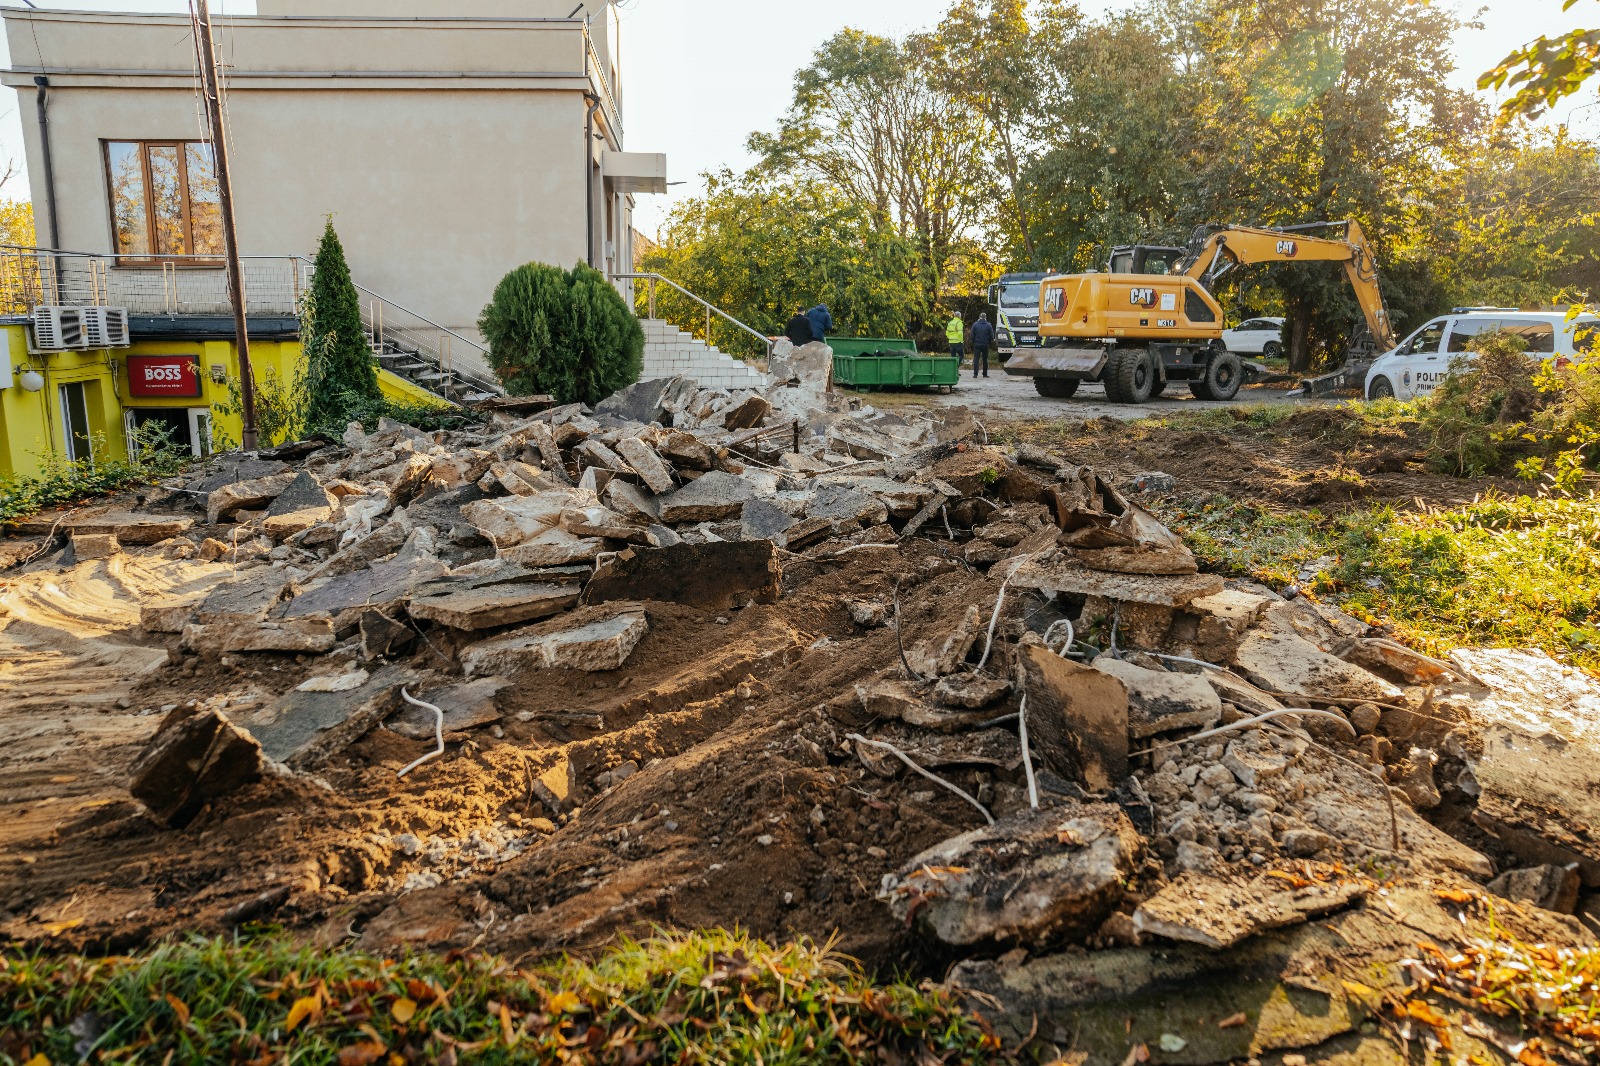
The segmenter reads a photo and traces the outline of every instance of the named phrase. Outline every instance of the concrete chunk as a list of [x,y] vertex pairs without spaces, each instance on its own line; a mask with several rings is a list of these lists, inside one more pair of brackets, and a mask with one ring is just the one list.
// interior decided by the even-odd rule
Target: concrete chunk
[[1102,597],[1112,601],[1170,607],[1183,607],[1200,598],[1221,592],[1225,588],[1222,577],[1206,574],[1166,575],[1123,574],[1093,570],[1060,553],[1032,560],[1020,567],[1012,580],[1012,587]]
[[669,493],[676,488],[671,469],[651,447],[638,438],[626,437],[617,442],[616,451],[626,463],[644,482],[651,491],[658,494]]
[[513,584],[491,586],[440,596],[411,600],[407,611],[413,618],[436,622],[454,629],[471,632],[524,623],[549,617],[575,606],[579,598],[579,588],[568,585],[539,585]]
[[247,624],[262,621],[289,594],[290,584],[288,578],[278,571],[266,570],[216,586],[205,598],[195,616],[195,621],[201,625]]
[[1400,689],[1366,670],[1330,655],[1298,634],[1259,627],[1249,632],[1240,642],[1236,658],[1237,667],[1251,682],[1272,692],[1293,695],[1344,698],[1391,702],[1401,695]]
[[116,534],[99,534],[79,533],[72,536],[71,543],[75,557],[80,561],[103,560],[121,553],[121,546]]
[[563,618],[462,648],[461,662],[469,678],[497,674],[511,675],[520,671],[561,668],[592,672],[614,671],[624,665],[649,628],[646,612],[641,605],[586,608]]
[[461,513],[479,532],[498,548],[504,549],[536,538],[559,525],[562,512],[568,508],[581,507],[594,502],[592,495],[571,490],[561,490],[528,496],[482,500],[464,506]]
[[553,528],[511,547],[502,548],[499,553],[501,560],[531,567],[557,567],[595,560],[605,549],[605,542],[599,539],[578,537],[562,529]]
[[1263,876],[1247,885],[1236,885],[1201,874],[1186,873],[1137,908],[1132,921],[1137,931],[1216,949],[1228,948],[1257,933],[1300,923],[1348,907],[1366,897],[1367,889],[1357,882],[1317,883],[1296,888],[1286,880]]
[[1220,721],[1222,711],[1221,700],[1216,691],[1204,676],[1151,670],[1103,655],[1092,664],[1096,670],[1119,679],[1127,687],[1129,706],[1128,729],[1132,738],[1143,739],[1171,730],[1212,727]]
[[[496,695],[513,684],[505,678],[492,677],[413,694],[417,698],[437,706],[444,712],[443,730],[447,740],[492,724],[503,717],[496,702]],[[436,736],[436,715],[431,711],[408,703],[386,723],[387,728],[409,739],[432,741]]]
[[337,640],[333,622],[325,618],[295,620],[239,622],[207,625],[190,624],[183,629],[182,646],[203,656],[214,657],[233,652],[270,652],[320,654],[332,650]]
[[1102,793],[1118,786],[1128,775],[1128,743],[1129,697],[1126,687],[1118,677],[1060,657],[1035,636],[1029,635],[1021,649],[1027,680],[1029,733],[1034,746],[1049,767],[1070,780],[1082,780],[1089,789]]
[[745,503],[755,496],[755,488],[748,480],[720,471],[713,471],[660,500],[660,515],[662,521],[669,524],[720,521],[739,516]]
[[207,522],[213,525],[241,510],[259,510],[272,504],[297,478],[290,472],[252,480],[225,485],[210,493],[207,499]]
[[146,633],[157,634],[181,634],[200,607],[201,600],[192,599],[179,601],[167,601],[141,606],[140,626]]
[[160,823],[177,829],[189,824],[205,805],[259,779],[262,768],[262,748],[253,736],[237,727],[222,711],[181,709],[173,711],[162,723],[157,733],[131,766],[129,791]]
[[412,672],[390,665],[378,671],[358,688],[340,692],[311,692],[291,691],[270,707],[240,717],[239,723],[254,736],[267,756],[297,771],[314,771],[366,734],[393,712],[400,699],[400,689],[417,681]]

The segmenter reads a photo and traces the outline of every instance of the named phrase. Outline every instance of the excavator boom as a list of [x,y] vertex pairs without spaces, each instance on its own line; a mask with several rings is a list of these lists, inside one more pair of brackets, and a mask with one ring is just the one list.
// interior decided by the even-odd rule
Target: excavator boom
[[[1342,222],[1275,230],[1241,226],[1221,227],[1198,238],[1189,255],[1177,265],[1177,272],[1194,279],[1210,291],[1220,277],[1235,266],[1268,263],[1315,262],[1342,262],[1379,352],[1395,347],[1396,338],[1378,283],[1376,257],[1359,224],[1352,219]],[[1307,229],[1343,229],[1342,239],[1305,236]]]

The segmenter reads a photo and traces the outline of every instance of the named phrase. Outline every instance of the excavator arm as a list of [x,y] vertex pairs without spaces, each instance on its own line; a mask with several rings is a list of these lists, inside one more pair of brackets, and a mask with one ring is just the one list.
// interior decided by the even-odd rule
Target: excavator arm
[[[1209,291],[1220,278],[1235,266],[1265,263],[1342,262],[1379,352],[1395,347],[1396,339],[1379,285],[1375,255],[1357,221],[1348,221],[1276,230],[1239,226],[1222,227],[1199,236],[1188,255],[1177,265],[1176,272],[1195,279]],[[1306,229],[1343,228],[1343,238],[1306,237]]]

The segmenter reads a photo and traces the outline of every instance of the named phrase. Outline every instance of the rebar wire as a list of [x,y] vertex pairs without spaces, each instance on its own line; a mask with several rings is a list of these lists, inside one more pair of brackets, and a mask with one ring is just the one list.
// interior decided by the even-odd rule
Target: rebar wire
[[1025,690],[1020,701],[1018,718],[1019,724],[1019,736],[1023,761],[1029,793],[1030,808],[1037,811],[1040,806],[1037,782],[1032,763],[1027,722],[1027,712],[1028,696]]
[[425,763],[443,754],[445,750],[443,731],[444,713],[440,707],[419,700],[411,696],[407,690],[402,688],[402,696],[407,703],[433,711],[436,717],[436,733],[437,749],[419,758],[398,772],[397,777],[403,779],[411,772]]
[[958,786],[934,774],[920,766],[905,753],[894,745],[881,741],[871,740],[859,734],[852,733],[845,738],[858,743],[890,751],[915,772],[959,796],[980,812],[990,826],[996,821],[988,810],[976,799]]

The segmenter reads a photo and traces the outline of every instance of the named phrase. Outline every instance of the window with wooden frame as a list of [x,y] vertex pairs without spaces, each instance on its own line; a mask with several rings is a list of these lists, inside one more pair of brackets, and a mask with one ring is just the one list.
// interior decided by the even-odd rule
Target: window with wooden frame
[[118,255],[133,258],[157,258],[165,256],[209,256],[222,254],[220,191],[211,144],[200,141],[105,141],[105,151],[112,225]]

